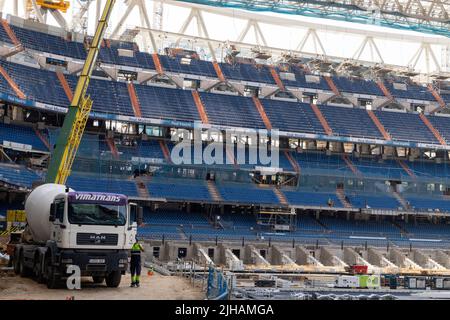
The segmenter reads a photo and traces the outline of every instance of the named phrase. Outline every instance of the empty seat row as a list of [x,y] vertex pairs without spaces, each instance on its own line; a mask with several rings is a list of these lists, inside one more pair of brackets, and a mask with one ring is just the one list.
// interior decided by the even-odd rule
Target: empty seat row
[[[81,42],[71,40],[70,34],[62,30],[59,36],[37,31],[27,28],[11,25],[11,28],[19,40],[26,48],[74,58],[84,60],[87,54],[86,46],[90,39],[86,38],[86,44]],[[107,40],[102,43],[99,53],[99,61],[105,63],[150,69],[156,69],[151,54],[139,51],[138,46],[132,42]],[[254,63],[238,63],[234,64],[220,63],[220,67],[225,77],[229,79],[275,85],[275,81],[268,66]],[[289,73],[294,76],[282,78],[283,83],[287,86],[324,90],[331,90],[324,78],[325,77],[312,75],[297,65],[285,65],[275,68],[280,73]],[[202,76],[215,77],[216,73],[211,62],[192,59],[188,63],[182,62],[179,56],[171,57],[160,54],[159,58],[164,69],[171,72],[189,74]],[[362,79],[333,76],[333,81],[338,89],[342,92],[383,96],[382,92],[375,82]],[[400,98],[432,101],[436,100],[426,87],[410,82],[402,83],[403,88],[399,88],[393,81],[385,81],[385,85],[394,97]],[[4,29],[0,25],[0,41],[13,43]],[[121,54],[119,50],[128,50],[127,54]],[[43,29],[47,26],[43,25]]]
[[[135,88],[143,117],[149,118],[191,122],[200,120],[200,116],[194,101],[191,91],[164,87],[136,84]],[[253,100],[249,97],[201,92],[200,96],[210,123],[216,125],[247,128],[265,129],[265,125]],[[57,106],[67,106],[69,101],[58,78],[54,72],[0,60],[0,64],[29,99]],[[309,104],[290,102],[271,99],[259,99],[273,127],[283,131],[323,134],[324,130]],[[335,135],[382,139],[382,136],[364,109],[329,106],[318,106],[331,127]],[[436,144],[440,143],[416,113],[411,113],[375,110],[374,113],[394,140]],[[88,89],[88,93],[94,101],[93,112],[135,116],[126,83],[93,78]],[[428,116],[431,122],[446,140],[450,138],[448,130],[450,118],[441,116]],[[16,94],[2,76],[0,83],[0,89],[3,93]],[[75,91],[77,78],[71,75],[65,75],[70,88]]]

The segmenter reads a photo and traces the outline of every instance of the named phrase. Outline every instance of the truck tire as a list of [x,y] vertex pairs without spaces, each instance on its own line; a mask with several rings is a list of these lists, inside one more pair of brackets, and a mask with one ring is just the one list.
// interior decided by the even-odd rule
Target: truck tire
[[46,280],[47,288],[51,289],[55,289],[59,287],[60,283],[60,277],[56,274],[55,269],[51,264],[51,257],[46,256],[45,260]]
[[93,282],[96,284],[100,284],[104,282],[105,278],[104,276],[93,276],[92,279],[93,277]]
[[122,276],[120,271],[114,271],[107,275],[106,279],[106,283],[107,287],[110,287],[115,288],[119,286],[121,281],[121,276]]
[[31,272],[31,270],[27,267],[25,266],[23,252],[21,252],[19,258],[20,264],[19,268],[19,272],[21,277],[26,277],[30,276]]
[[35,260],[35,265],[33,270],[34,276],[35,277],[37,282],[41,284],[44,283],[45,283],[44,270],[42,270],[42,257],[38,256]]

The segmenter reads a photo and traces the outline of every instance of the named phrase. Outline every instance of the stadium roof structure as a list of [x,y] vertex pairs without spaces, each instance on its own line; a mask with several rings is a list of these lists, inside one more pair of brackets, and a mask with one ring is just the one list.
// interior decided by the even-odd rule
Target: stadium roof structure
[[242,9],[260,12],[271,12],[328,19],[366,24],[370,24],[392,28],[422,32],[446,36],[450,38],[450,2],[446,0],[332,0],[254,0],[179,0],[186,2],[209,5],[211,6]]
[[[203,59],[218,60],[232,44],[241,51],[241,56],[257,51],[265,53],[269,56],[268,63],[276,63],[286,56],[292,56],[318,60],[340,69],[349,65],[391,70],[406,75],[419,75],[418,81],[428,82],[433,79],[448,78],[450,70],[450,43],[449,0],[340,0],[334,1],[316,0],[298,1],[294,0],[268,1],[168,0],[159,1],[141,0],[120,0],[106,36],[112,38],[137,42],[143,51],[160,52],[166,47],[179,46],[203,51]],[[87,32],[88,20],[97,20],[103,0],[73,0],[68,13],[39,7],[36,0],[0,0],[0,12],[7,2],[14,9],[10,13],[47,24],[51,15],[58,25],[68,31]],[[296,35],[291,44],[277,42],[269,29],[280,28],[281,32]],[[357,23],[323,23],[324,19],[301,19],[295,15],[363,23],[367,28]],[[220,26],[231,26],[226,36],[217,34],[217,21],[216,17],[220,17]],[[401,50],[401,58],[394,61],[390,55]],[[347,37],[336,45],[336,41],[327,40],[332,38]],[[177,18],[165,14],[174,8]],[[390,30],[373,26],[395,28]],[[340,46],[347,41],[352,45]],[[276,13],[291,13],[284,16]],[[233,35],[233,31],[238,31],[239,35]],[[26,9],[22,16],[21,7]]]

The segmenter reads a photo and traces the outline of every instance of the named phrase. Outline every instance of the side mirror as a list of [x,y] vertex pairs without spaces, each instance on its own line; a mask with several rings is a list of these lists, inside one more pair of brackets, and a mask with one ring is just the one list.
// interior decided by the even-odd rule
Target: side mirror
[[137,220],[137,225],[139,226],[143,224],[143,208],[142,206],[138,206],[137,211],[137,217],[136,222]]
[[52,222],[54,222],[56,219],[55,209],[55,205],[53,202],[50,207],[49,221]]

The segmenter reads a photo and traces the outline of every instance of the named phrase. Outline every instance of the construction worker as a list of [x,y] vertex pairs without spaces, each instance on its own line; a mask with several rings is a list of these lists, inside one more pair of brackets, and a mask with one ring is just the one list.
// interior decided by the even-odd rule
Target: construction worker
[[139,287],[140,285],[141,263],[141,252],[145,252],[143,247],[139,242],[137,238],[131,249],[131,260],[130,264],[131,278],[131,287]]

